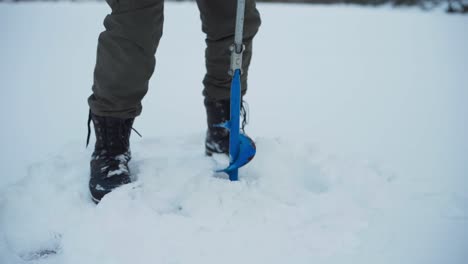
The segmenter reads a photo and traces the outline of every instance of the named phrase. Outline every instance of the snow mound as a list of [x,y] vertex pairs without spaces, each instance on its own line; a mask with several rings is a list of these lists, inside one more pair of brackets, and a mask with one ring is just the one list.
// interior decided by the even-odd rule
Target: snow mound
[[3,239],[7,246],[6,252],[13,252],[8,262],[49,263],[280,263],[309,263],[313,260],[325,260],[339,252],[344,255],[360,245],[359,233],[367,227],[372,216],[388,203],[392,177],[366,161],[346,160],[323,152],[313,144],[299,144],[279,139],[256,139],[258,150],[255,160],[240,171],[240,182],[231,182],[222,175],[212,173],[215,168],[223,166],[222,160],[204,157],[201,135],[186,137],[143,140],[133,144],[131,167],[136,179],[133,183],[120,188],[107,195],[97,207],[91,202],[87,188],[89,151],[79,151],[79,145],[70,145],[59,155],[30,167],[28,175],[19,182],[5,190],[1,198],[1,227]]

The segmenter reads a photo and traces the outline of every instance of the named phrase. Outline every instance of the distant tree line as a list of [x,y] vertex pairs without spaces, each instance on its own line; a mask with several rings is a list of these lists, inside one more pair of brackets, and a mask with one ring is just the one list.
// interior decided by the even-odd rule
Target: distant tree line
[[[389,4],[395,6],[417,6],[425,10],[429,10],[439,6],[443,5],[447,7],[447,12],[452,13],[468,13],[468,0],[256,0],[259,2],[266,2],[289,3],[299,3],[322,4],[356,4],[361,5],[376,6]],[[6,2],[35,1],[67,1],[65,0],[0,0],[0,2]],[[69,1],[105,1],[103,0],[66,0]],[[174,1],[195,1],[193,0],[171,0]]]

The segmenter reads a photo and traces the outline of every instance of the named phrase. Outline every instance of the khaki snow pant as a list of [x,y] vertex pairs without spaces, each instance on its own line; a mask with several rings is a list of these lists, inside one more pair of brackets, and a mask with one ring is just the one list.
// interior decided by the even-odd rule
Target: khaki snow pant
[[[104,21],[105,31],[100,34],[98,42],[97,57],[94,75],[93,94],[87,99],[92,112],[97,115],[124,118],[130,118],[138,116],[142,110],[141,101],[147,92],[149,80],[155,68],[155,53],[163,32],[163,0],[107,0],[112,10],[111,14],[107,16]],[[234,34],[237,0],[196,0],[200,11],[203,31],[206,35],[206,42],[207,46],[205,54],[207,72],[203,81],[204,88],[203,93],[206,99],[212,101],[230,98],[230,82],[231,78],[228,73],[230,66],[230,54],[229,47],[234,41]],[[244,31],[244,43],[246,47],[243,57],[242,91],[244,95],[247,88],[247,74],[252,54],[252,40],[257,32],[261,22],[254,0],[246,0],[246,5]]]

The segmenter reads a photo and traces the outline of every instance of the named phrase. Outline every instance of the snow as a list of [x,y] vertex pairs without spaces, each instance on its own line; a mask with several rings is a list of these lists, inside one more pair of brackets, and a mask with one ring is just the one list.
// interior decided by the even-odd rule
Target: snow
[[425,13],[415,9],[362,8],[348,6],[258,5],[264,22],[255,43],[249,83],[250,123],[246,131],[256,139],[258,154],[251,164],[241,170],[239,182],[230,182],[222,175],[213,173],[225,160],[204,158],[203,143],[205,120],[201,92],[204,69],[204,42],[196,6],[192,3],[166,3],[164,35],[157,54],[157,65],[150,91],[144,101],[144,112],[133,124],[145,137],[133,137],[131,169],[137,181],[112,192],[96,207],[91,200],[87,188],[91,149],[84,149],[88,108],[86,102],[91,86],[97,36],[102,29],[102,19],[109,10],[103,3],[0,4],[0,58],[0,78],[1,166],[3,170],[0,186],[0,263],[114,263],[412,263],[468,263],[468,196],[465,191],[467,184],[468,115],[466,73],[468,66],[468,17],[435,12]]

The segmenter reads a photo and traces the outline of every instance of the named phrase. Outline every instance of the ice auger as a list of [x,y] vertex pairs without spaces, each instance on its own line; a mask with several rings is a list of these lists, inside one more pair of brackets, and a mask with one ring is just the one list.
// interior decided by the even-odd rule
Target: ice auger
[[224,172],[228,174],[231,181],[238,181],[238,169],[252,160],[256,152],[256,148],[254,142],[248,137],[240,131],[240,119],[241,97],[241,79],[240,77],[242,73],[242,57],[244,49],[243,40],[243,31],[245,7],[245,0],[237,0],[237,7],[235,31],[234,44],[230,45],[231,55],[231,60],[229,73],[232,77],[230,96],[230,120],[225,123],[220,125],[230,131],[229,144],[229,153],[230,163],[228,167],[217,172]]

